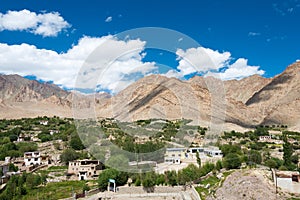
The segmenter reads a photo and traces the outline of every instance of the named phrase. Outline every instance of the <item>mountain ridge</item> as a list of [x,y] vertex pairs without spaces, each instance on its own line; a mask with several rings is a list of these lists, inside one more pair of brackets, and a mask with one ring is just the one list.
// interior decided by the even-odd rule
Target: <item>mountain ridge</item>
[[[95,109],[97,117],[111,117],[126,121],[151,118],[163,118],[170,119],[187,118],[192,119],[197,123],[203,123],[208,126],[211,123],[221,123],[222,120],[229,124],[234,124],[243,127],[249,127],[264,124],[286,124],[292,126],[300,126],[298,120],[300,117],[300,100],[300,62],[296,62],[286,68],[284,72],[272,78],[265,78],[258,75],[250,76],[240,80],[235,80],[221,81],[211,77],[206,77],[196,76],[188,80],[183,81],[175,78],[170,78],[160,75],[151,75],[140,79],[115,95],[111,96],[107,94],[85,95],[81,95],[79,103],[81,107],[90,106],[95,102]],[[64,117],[72,117],[72,104],[74,93],[63,90],[55,85],[47,83],[40,83],[34,80],[29,80],[17,75],[0,75],[0,106],[2,111],[0,114],[0,118],[20,117],[34,117],[38,115],[47,115],[51,116],[56,115]]]

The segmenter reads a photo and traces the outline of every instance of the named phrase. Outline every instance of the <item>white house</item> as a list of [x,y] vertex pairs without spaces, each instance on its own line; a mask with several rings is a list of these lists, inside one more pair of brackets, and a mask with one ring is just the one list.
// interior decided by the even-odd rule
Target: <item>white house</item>
[[36,152],[25,152],[24,154],[24,158],[25,166],[36,165],[40,165],[41,163],[41,156],[39,151],[34,151]]
[[213,162],[222,158],[224,156],[223,155],[222,151],[215,147],[211,147],[205,148],[201,146],[199,147],[179,148],[166,148],[166,154],[165,152],[164,162],[167,163],[179,164],[186,161],[191,160],[196,160],[196,153],[198,152],[201,159],[201,160],[206,161]]
[[259,136],[259,140],[262,141],[268,141],[272,139],[272,137],[268,135],[264,135],[266,136]]
[[48,125],[48,121],[40,121],[41,126],[42,125],[46,125],[44,126]]

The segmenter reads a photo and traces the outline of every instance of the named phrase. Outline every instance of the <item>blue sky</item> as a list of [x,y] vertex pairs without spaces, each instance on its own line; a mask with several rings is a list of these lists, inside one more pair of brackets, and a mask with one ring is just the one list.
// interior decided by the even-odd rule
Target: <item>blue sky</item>
[[[233,64],[240,58],[247,59],[247,63],[241,62],[248,66],[258,66],[255,73],[262,74],[260,70],[264,71],[263,76],[272,77],[280,73],[290,64],[300,58],[300,0],[266,0],[262,1],[212,0],[160,1],[156,0],[148,1],[133,0],[127,1],[122,0],[98,1],[94,0],[86,1],[79,1],[53,0],[49,1],[17,0],[5,1],[1,0],[0,12],[3,16],[9,14],[8,11],[14,11],[19,12],[25,9],[29,12],[41,16],[48,13],[54,14],[58,22],[49,28],[48,17],[38,17],[38,22],[34,25],[25,27],[15,24],[3,25],[5,18],[0,19],[0,44],[5,45],[0,55],[18,59],[19,54],[14,54],[16,50],[11,46],[25,44],[34,46],[34,51],[43,50],[60,54],[66,53],[73,47],[79,44],[80,40],[84,38],[101,38],[134,28],[143,27],[161,27],[175,30],[183,33],[191,37],[204,47],[221,53],[230,52],[230,58],[226,57],[224,64]],[[0,73],[17,73],[23,75],[35,75],[39,78],[48,80],[58,84],[64,85],[63,81],[57,81],[50,77],[39,77],[38,69],[26,70],[20,68],[25,67],[30,68],[30,60],[23,64],[21,58],[19,62],[0,62]],[[147,56],[138,59],[141,63],[162,60],[175,69],[180,61],[175,56],[161,56],[148,52]],[[8,49],[12,50],[11,54],[3,54]],[[187,50],[183,54],[188,57]],[[51,70],[50,64],[46,70]],[[31,64],[36,65],[37,60]],[[218,69],[222,72],[222,66]]]

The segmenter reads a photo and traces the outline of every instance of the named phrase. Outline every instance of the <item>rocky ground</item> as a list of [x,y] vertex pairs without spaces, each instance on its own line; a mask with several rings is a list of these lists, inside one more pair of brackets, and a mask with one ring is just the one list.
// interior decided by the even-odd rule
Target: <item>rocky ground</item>
[[235,172],[228,176],[221,187],[216,190],[215,194],[206,199],[213,200],[228,200],[226,199],[235,200],[241,200],[239,199],[248,200],[266,200],[264,199],[272,200],[276,200],[287,199],[288,196],[279,190],[277,195],[276,192],[275,186],[271,180],[271,172],[267,170],[253,169],[249,170],[239,170]]

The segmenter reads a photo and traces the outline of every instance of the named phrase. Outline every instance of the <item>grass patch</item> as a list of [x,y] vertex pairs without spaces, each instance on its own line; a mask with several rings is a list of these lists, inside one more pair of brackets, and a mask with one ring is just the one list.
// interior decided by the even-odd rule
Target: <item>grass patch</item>
[[[201,187],[197,187],[195,188],[199,195],[201,199],[205,200],[205,198],[209,193],[208,189]],[[204,192],[204,196],[203,194]]]
[[[201,199],[205,199],[210,193],[216,189],[217,185],[220,181],[216,176],[210,176],[212,177],[208,177],[208,178],[201,181],[200,184],[202,184],[204,187],[200,186],[195,188],[196,190],[199,194],[201,198]],[[211,186],[209,188],[205,188],[205,186],[208,184]]]
[[201,184],[205,185],[210,184],[210,186],[213,186],[220,181],[217,177],[213,176],[210,177],[206,179],[201,181],[200,184]]
[[86,183],[85,181],[65,181],[63,182],[53,183],[49,183],[44,187],[35,188],[35,189],[29,191],[27,192],[29,193],[24,196],[22,196],[22,200],[56,200],[58,199],[71,197],[72,193],[73,192],[78,193],[82,193],[83,188]]
[[68,166],[52,166],[47,169],[49,170],[67,170],[68,168]]
[[[232,170],[231,171],[227,171],[223,173],[223,177],[225,177],[220,180],[215,176],[211,176],[206,179],[202,180],[200,183],[202,186],[195,187],[196,190],[201,198],[201,199],[205,199],[208,195],[214,194],[214,193],[217,189],[217,188],[221,187],[227,176],[228,177],[231,173],[235,172]],[[205,188],[205,187],[208,183],[210,186],[209,188]]]
[[52,166],[47,169],[44,169],[38,170],[38,173],[45,174],[47,175],[51,172],[66,172],[68,168],[68,166]]

